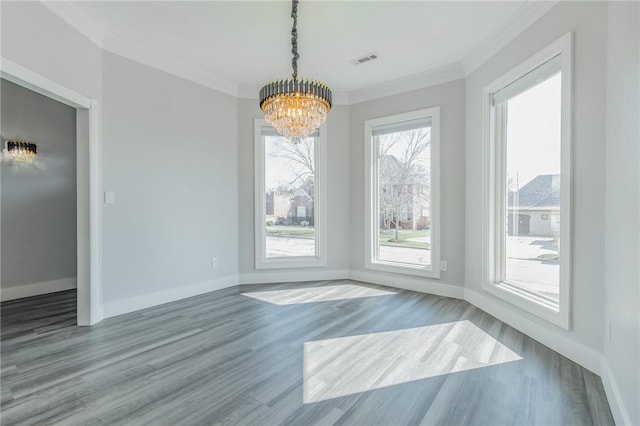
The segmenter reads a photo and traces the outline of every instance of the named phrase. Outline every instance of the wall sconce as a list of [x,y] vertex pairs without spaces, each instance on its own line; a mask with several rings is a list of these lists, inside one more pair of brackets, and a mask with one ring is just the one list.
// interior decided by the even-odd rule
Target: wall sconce
[[14,161],[21,162],[30,162],[34,160],[37,154],[37,147],[36,142],[19,139],[9,139],[6,143],[6,153],[12,157]]

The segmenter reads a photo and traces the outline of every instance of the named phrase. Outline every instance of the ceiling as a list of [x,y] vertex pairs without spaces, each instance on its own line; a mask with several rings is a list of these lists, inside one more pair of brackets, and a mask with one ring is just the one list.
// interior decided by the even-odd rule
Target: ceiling
[[[336,92],[352,92],[454,64],[460,64],[489,39],[517,17],[530,2],[511,1],[314,1],[302,0],[298,10],[299,75],[324,81]],[[170,1],[116,2],[79,1],[50,7],[56,12],[72,10],[76,22],[80,17],[86,21],[85,27],[142,52],[169,60],[191,70],[206,74],[237,87],[257,87],[271,80],[291,75],[290,33],[292,21],[290,17],[291,4],[287,1]],[[372,53],[380,56],[377,60],[356,66],[350,61]]]

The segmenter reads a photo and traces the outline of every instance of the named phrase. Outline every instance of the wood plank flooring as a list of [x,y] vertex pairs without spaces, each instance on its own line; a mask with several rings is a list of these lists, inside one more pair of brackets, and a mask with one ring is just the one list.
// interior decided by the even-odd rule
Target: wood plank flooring
[[346,281],[333,281],[253,286],[227,289],[109,319],[91,328],[75,326],[75,291],[69,291],[8,302],[1,304],[1,425],[59,424],[64,425],[283,425],[613,425],[600,378],[464,301]]

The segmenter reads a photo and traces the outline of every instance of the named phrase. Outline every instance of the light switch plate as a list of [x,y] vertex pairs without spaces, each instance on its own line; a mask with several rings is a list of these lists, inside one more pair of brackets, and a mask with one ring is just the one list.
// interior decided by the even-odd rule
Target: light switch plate
[[115,202],[115,192],[111,192],[107,191],[104,195],[104,200],[105,204],[114,204]]

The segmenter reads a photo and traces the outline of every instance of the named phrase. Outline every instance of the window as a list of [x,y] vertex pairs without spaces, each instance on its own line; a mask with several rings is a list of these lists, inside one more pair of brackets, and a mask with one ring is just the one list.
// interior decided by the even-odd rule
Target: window
[[436,278],[440,275],[439,229],[439,107],[372,120],[365,122],[366,187],[365,194],[368,211],[365,222],[366,250],[365,266],[370,269]]
[[571,249],[570,223],[571,159],[570,135],[571,79],[571,34],[568,34],[495,82],[484,90],[487,166],[485,170],[487,207],[485,212],[486,290],[522,308],[565,328],[569,329]]
[[290,268],[301,267],[326,266],[326,254],[324,250],[324,150],[323,127],[295,146],[281,136],[263,120],[255,120],[255,219],[255,241],[256,269]]

